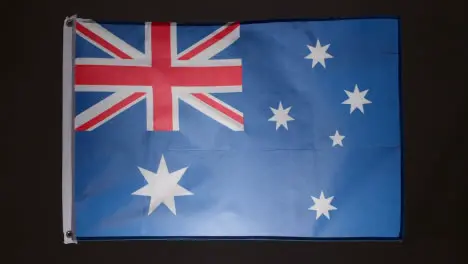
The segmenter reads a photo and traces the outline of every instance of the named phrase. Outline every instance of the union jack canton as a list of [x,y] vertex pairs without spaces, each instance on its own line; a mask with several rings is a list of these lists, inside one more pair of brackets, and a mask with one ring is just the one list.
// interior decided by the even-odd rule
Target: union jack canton
[[177,23],[146,23],[144,31],[145,37],[145,49],[143,53],[133,47],[97,23],[76,21],[76,33],[114,58],[77,58],[75,70],[75,92],[113,92],[111,95],[77,115],[75,121],[75,128],[79,131],[92,131],[140,101],[146,98],[146,125],[148,131],[179,131],[179,99],[193,107],[214,120],[235,131],[242,131],[244,128],[243,113],[213,96],[212,93],[229,93],[242,92],[242,63],[240,59],[211,59],[216,55],[234,43],[240,36],[240,23],[228,23],[181,52],[177,52]]

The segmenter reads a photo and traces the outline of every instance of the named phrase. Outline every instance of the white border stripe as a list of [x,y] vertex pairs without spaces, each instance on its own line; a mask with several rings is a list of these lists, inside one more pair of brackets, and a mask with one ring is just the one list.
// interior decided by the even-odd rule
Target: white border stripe
[[153,91],[151,87],[150,86],[147,90],[146,95],[146,111],[147,127],[147,131],[154,131],[153,122],[153,114],[154,116],[153,109]]
[[177,57],[177,51],[178,53],[177,46],[177,23],[171,23],[170,26],[170,43],[171,61],[171,66],[178,66],[177,63],[178,62]]
[[[63,80],[62,87],[63,91],[62,106],[62,188],[62,218],[64,243],[66,244],[77,243],[75,234],[74,221],[74,210],[73,197],[74,193],[73,158],[73,137],[74,133],[73,128],[74,103],[73,96],[73,72],[74,42],[75,38],[74,34],[75,30],[74,24],[75,20],[74,16],[70,18],[66,17],[63,29]],[[72,20],[73,24],[71,27],[66,25],[68,20]],[[72,231],[72,237],[67,237],[67,232]]]
[[137,58],[144,58],[145,54],[134,48],[121,39],[110,32],[106,29],[95,22],[86,22],[82,21],[84,22],[80,22],[81,25],[94,33],[103,39],[111,44],[115,47],[131,57],[132,58],[136,59]]
[[173,131],[179,131],[179,94],[177,93],[172,92],[172,123]]
[[244,125],[239,123],[203,102],[197,98],[190,94],[182,94],[179,98],[183,101],[199,111],[203,113],[209,117],[217,121],[221,124],[229,128],[234,131],[244,131]]
[[152,42],[151,41],[151,27],[152,23],[150,22],[146,22],[145,25],[145,58],[150,64],[151,66],[151,58],[152,54],[151,49]]
[[[147,131],[153,131],[154,127],[153,120],[153,91],[152,86],[147,86],[146,88],[145,86],[146,92],[146,109]],[[145,51],[146,59],[148,63],[150,67],[152,63],[152,50],[151,29],[152,23],[150,22],[146,22],[145,25]]]

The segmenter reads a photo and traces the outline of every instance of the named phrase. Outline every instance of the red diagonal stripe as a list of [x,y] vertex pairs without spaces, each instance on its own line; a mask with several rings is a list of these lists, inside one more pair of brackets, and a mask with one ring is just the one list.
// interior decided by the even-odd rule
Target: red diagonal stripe
[[77,128],[75,129],[79,131],[83,131],[87,130],[92,127],[101,122],[110,116],[114,114],[123,108],[132,103],[143,96],[145,96],[145,93],[139,92],[132,94],[103,112]]
[[220,40],[227,35],[235,30],[239,25],[239,23],[233,23],[228,26],[224,29],[205,41],[195,48],[189,52],[185,54],[178,59],[182,60],[189,60],[200,53]]
[[198,93],[192,95],[205,103],[210,106],[221,112],[227,116],[241,124],[244,124],[244,120],[242,116],[220,104],[214,100],[203,94]]
[[120,58],[125,59],[132,59],[129,55],[125,53],[99,36],[82,25],[78,22],[76,24],[76,30],[103,47],[116,55]]

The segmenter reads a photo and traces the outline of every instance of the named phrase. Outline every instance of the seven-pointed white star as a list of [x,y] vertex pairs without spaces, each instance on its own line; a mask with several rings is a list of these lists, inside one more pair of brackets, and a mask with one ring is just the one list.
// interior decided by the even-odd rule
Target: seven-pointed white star
[[312,59],[313,60],[312,64],[312,68],[314,68],[315,67],[317,63],[319,63],[325,68],[326,68],[325,61],[325,59],[333,58],[332,54],[327,53],[328,47],[329,49],[330,44],[324,45],[326,46],[321,46],[320,42],[318,39],[315,47],[308,45],[307,46],[311,53],[304,58],[308,59]]
[[347,93],[348,99],[342,102],[342,104],[349,104],[350,106],[350,115],[357,108],[363,113],[364,113],[364,109],[363,105],[365,104],[369,104],[373,103],[365,98],[369,90],[365,90],[361,92],[356,84],[353,92],[347,91],[345,90],[346,95]]
[[332,147],[336,145],[339,145],[343,147],[342,140],[346,137],[344,136],[339,134],[339,133],[337,129],[335,133],[333,136],[329,136],[333,141]]
[[331,205],[332,199],[333,201],[334,196],[328,197],[330,198],[325,198],[323,191],[321,191],[320,198],[318,198],[311,196],[314,202],[314,205],[309,208],[309,210],[315,210],[316,212],[316,219],[318,219],[321,215],[325,215],[329,220],[330,218],[329,211],[332,210],[337,210],[337,208]]
[[148,214],[149,215],[163,202],[171,212],[176,216],[176,210],[174,198],[176,196],[180,196],[193,195],[193,193],[178,185],[178,183],[188,167],[183,168],[174,172],[169,173],[164,157],[162,155],[157,173],[154,173],[145,169],[138,167],[146,181],[147,185],[132,193],[134,195],[147,196],[151,197],[151,199]]
[[292,106],[289,107],[285,109],[283,109],[282,102],[279,102],[279,104],[278,109],[273,109],[275,108],[270,107],[271,111],[275,114],[267,121],[272,121],[276,122],[276,129],[277,131],[279,127],[282,126],[287,130],[288,130],[287,122],[290,121],[294,121],[294,117],[293,119],[290,115],[289,117],[289,111],[291,110]]

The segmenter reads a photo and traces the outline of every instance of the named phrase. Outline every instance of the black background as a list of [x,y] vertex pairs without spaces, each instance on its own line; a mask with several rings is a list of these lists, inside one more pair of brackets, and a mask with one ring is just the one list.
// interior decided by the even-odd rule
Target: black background
[[[122,0],[109,1],[87,0],[61,1],[55,0],[2,2],[2,43],[7,44],[2,53],[1,112],[2,136],[2,167],[1,174],[1,214],[2,224],[1,263],[182,263],[413,263],[461,263],[461,233],[466,223],[461,218],[467,207],[461,201],[467,197],[460,192],[466,187],[467,167],[467,135],[465,127],[468,123],[466,84],[461,73],[466,70],[466,47],[462,32],[466,29],[463,1],[385,1],[371,0],[359,1],[317,0],[299,1],[209,0],[192,1]],[[174,242],[154,241],[128,242],[91,242],[75,245],[62,245],[61,206],[61,100],[62,26],[65,17],[73,14],[98,20],[160,21],[192,22],[229,21],[371,16],[400,16],[402,44],[402,91],[404,151],[405,226],[403,242],[286,242],[224,241]]]

